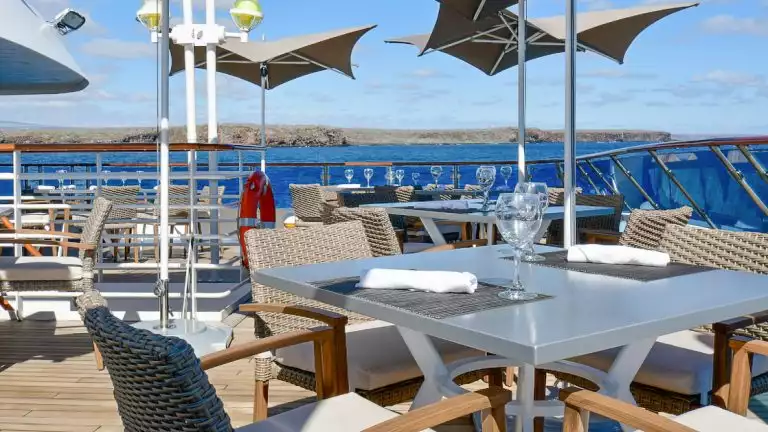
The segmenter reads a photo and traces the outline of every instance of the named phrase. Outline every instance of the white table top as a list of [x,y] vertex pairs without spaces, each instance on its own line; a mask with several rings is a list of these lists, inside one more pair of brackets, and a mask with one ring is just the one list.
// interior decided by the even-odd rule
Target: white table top
[[[478,223],[495,223],[496,217],[494,211],[484,212],[480,212],[481,200],[466,200],[470,202],[470,208],[475,208],[479,211],[470,213],[462,213],[441,211],[441,208],[419,208],[419,206],[427,206],[444,205],[447,203],[459,202],[459,200],[449,201],[434,201],[399,203],[389,203],[367,204],[363,206],[381,207],[385,209],[389,214],[393,215],[410,216],[415,217]],[[609,215],[614,213],[616,209],[609,207],[586,206],[576,205],[576,217],[587,217]],[[563,206],[549,206],[543,216],[543,220],[556,220],[564,218],[564,210]]]
[[556,296],[551,299],[521,304],[438,320],[316,288],[308,282],[357,276],[365,269],[376,267],[391,268],[466,271],[474,273],[480,278],[511,278],[512,264],[501,257],[512,251],[506,246],[494,246],[433,253],[424,253],[287,268],[266,269],[252,272],[252,276],[260,283],[438,337],[514,359],[528,364],[539,365],[623,345],[641,339],[652,338],[701,325],[768,309],[768,276],[749,273],[717,270],[649,282],[643,282],[574,272],[523,263],[521,267],[521,277],[528,290]]
[[452,189],[448,190],[417,190],[413,192],[419,196],[432,196],[432,197],[448,195],[456,196],[469,195],[482,195],[483,191],[479,190]]

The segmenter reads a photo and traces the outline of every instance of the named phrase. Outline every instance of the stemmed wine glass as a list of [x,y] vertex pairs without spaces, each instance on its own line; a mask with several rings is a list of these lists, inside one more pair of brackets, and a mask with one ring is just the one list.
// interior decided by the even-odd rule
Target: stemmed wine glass
[[[515,192],[534,194],[539,195],[542,218],[548,207],[549,203],[548,188],[546,183],[536,182],[524,182],[522,183],[518,183],[515,188]],[[533,245],[534,238],[532,238],[531,242],[526,248],[525,252],[522,257],[522,261],[533,262],[537,262],[544,261],[546,258],[535,253]]]
[[437,187],[438,189],[438,181],[444,169],[440,166],[433,166],[430,168],[430,172],[434,179],[436,189]]
[[496,170],[495,166],[488,166],[484,165],[479,167],[476,172],[476,178],[478,183],[482,189],[483,193],[483,201],[481,211],[488,211],[489,194],[492,187],[495,182],[496,174]]
[[344,174],[345,177],[347,181],[347,184],[351,184],[352,179],[354,176],[354,170],[352,169],[345,169]]
[[371,178],[373,177],[373,169],[371,168],[365,168],[363,173],[365,178],[367,181],[367,186],[368,188],[372,187],[370,185]]
[[512,166],[508,165],[505,165],[500,168],[500,173],[503,179],[505,184],[504,183],[505,188],[508,188],[508,182],[510,177],[511,177],[513,170]]
[[398,182],[398,186],[402,186],[403,182],[403,180],[405,177],[405,172],[403,169],[399,169],[395,171],[395,176]]
[[420,173],[416,172],[413,172],[412,175],[411,175],[414,186],[418,186],[419,185]]
[[390,186],[394,184],[395,176],[395,174],[393,170],[391,169],[389,169],[386,171],[385,178],[388,186],[389,184]]
[[64,188],[65,176],[68,172],[66,169],[60,169],[56,171],[57,176],[58,174],[59,189],[63,191]]
[[122,171],[120,180],[121,180],[123,188],[125,185],[126,187],[126,185],[128,178],[127,176],[128,172],[126,171]]
[[109,170],[103,170],[102,172],[104,175],[104,185],[107,186],[109,185],[109,174],[111,174],[111,171]]
[[498,196],[495,210],[498,227],[502,237],[513,249],[513,275],[511,285],[504,291],[498,294],[502,298],[518,301],[525,301],[535,299],[537,294],[526,292],[520,278],[520,263],[522,253],[525,247],[533,238],[541,225],[542,215],[539,197],[535,194],[519,193],[505,193]]

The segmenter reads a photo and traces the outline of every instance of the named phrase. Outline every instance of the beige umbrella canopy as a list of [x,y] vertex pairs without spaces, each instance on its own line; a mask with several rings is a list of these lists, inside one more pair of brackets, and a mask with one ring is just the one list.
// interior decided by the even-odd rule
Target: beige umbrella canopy
[[[264,89],[273,89],[284,83],[309,74],[325,70],[332,70],[354,79],[351,60],[352,50],[361,37],[376,26],[371,25],[287,38],[274,41],[250,42],[225,42],[217,48],[217,71],[239,78],[260,86],[262,85],[261,66],[268,66]],[[184,47],[174,44],[171,48],[171,75],[184,70]],[[195,47],[195,67],[204,69],[206,65],[205,47]]]
[[473,20],[479,19],[494,15],[501,11],[506,9],[518,3],[518,0],[438,0],[441,4],[452,8],[466,18]]
[[[517,15],[504,9],[494,15],[473,22],[451,8],[441,6],[433,31],[429,34],[417,35],[386,41],[390,43],[402,43],[416,46],[420,51],[420,55],[435,51],[442,51],[474,66],[490,76],[518,65],[517,48]],[[659,5],[580,13],[577,18],[579,50],[595,52],[621,63],[631,44],[641,32],[657,21],[673,13],[698,5],[698,3],[680,3],[671,5]],[[552,54],[563,52],[566,32],[564,16],[528,20],[526,60],[530,60]]]

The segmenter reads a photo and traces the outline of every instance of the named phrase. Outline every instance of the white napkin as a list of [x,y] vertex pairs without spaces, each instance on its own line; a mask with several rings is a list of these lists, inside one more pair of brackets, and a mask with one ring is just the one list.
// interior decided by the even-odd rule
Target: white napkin
[[612,245],[587,244],[585,245],[575,245],[568,249],[567,262],[582,262],[612,264],[664,267],[668,265],[670,261],[670,257],[666,253],[624,246]]
[[456,210],[467,209],[469,208],[469,201],[463,200],[456,200],[452,201],[441,201],[421,202],[413,207],[419,209],[452,209]]
[[47,185],[40,185],[36,187],[36,190],[43,191],[52,191],[56,189],[55,186]]
[[339,189],[352,189],[361,188],[361,184],[341,184],[334,186]]
[[378,289],[405,289],[441,293],[474,293],[477,288],[477,279],[475,275],[465,272],[437,271],[425,271],[390,269],[373,268],[362,272],[357,288]]

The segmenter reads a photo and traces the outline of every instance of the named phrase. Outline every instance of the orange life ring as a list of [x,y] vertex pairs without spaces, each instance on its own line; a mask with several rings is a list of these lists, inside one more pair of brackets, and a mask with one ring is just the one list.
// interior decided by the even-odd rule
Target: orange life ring
[[241,249],[242,262],[244,267],[248,268],[247,251],[244,236],[247,231],[254,228],[274,228],[276,220],[276,212],[275,201],[270,181],[266,174],[260,171],[255,171],[247,180],[240,201],[238,225],[239,229],[239,238]]

